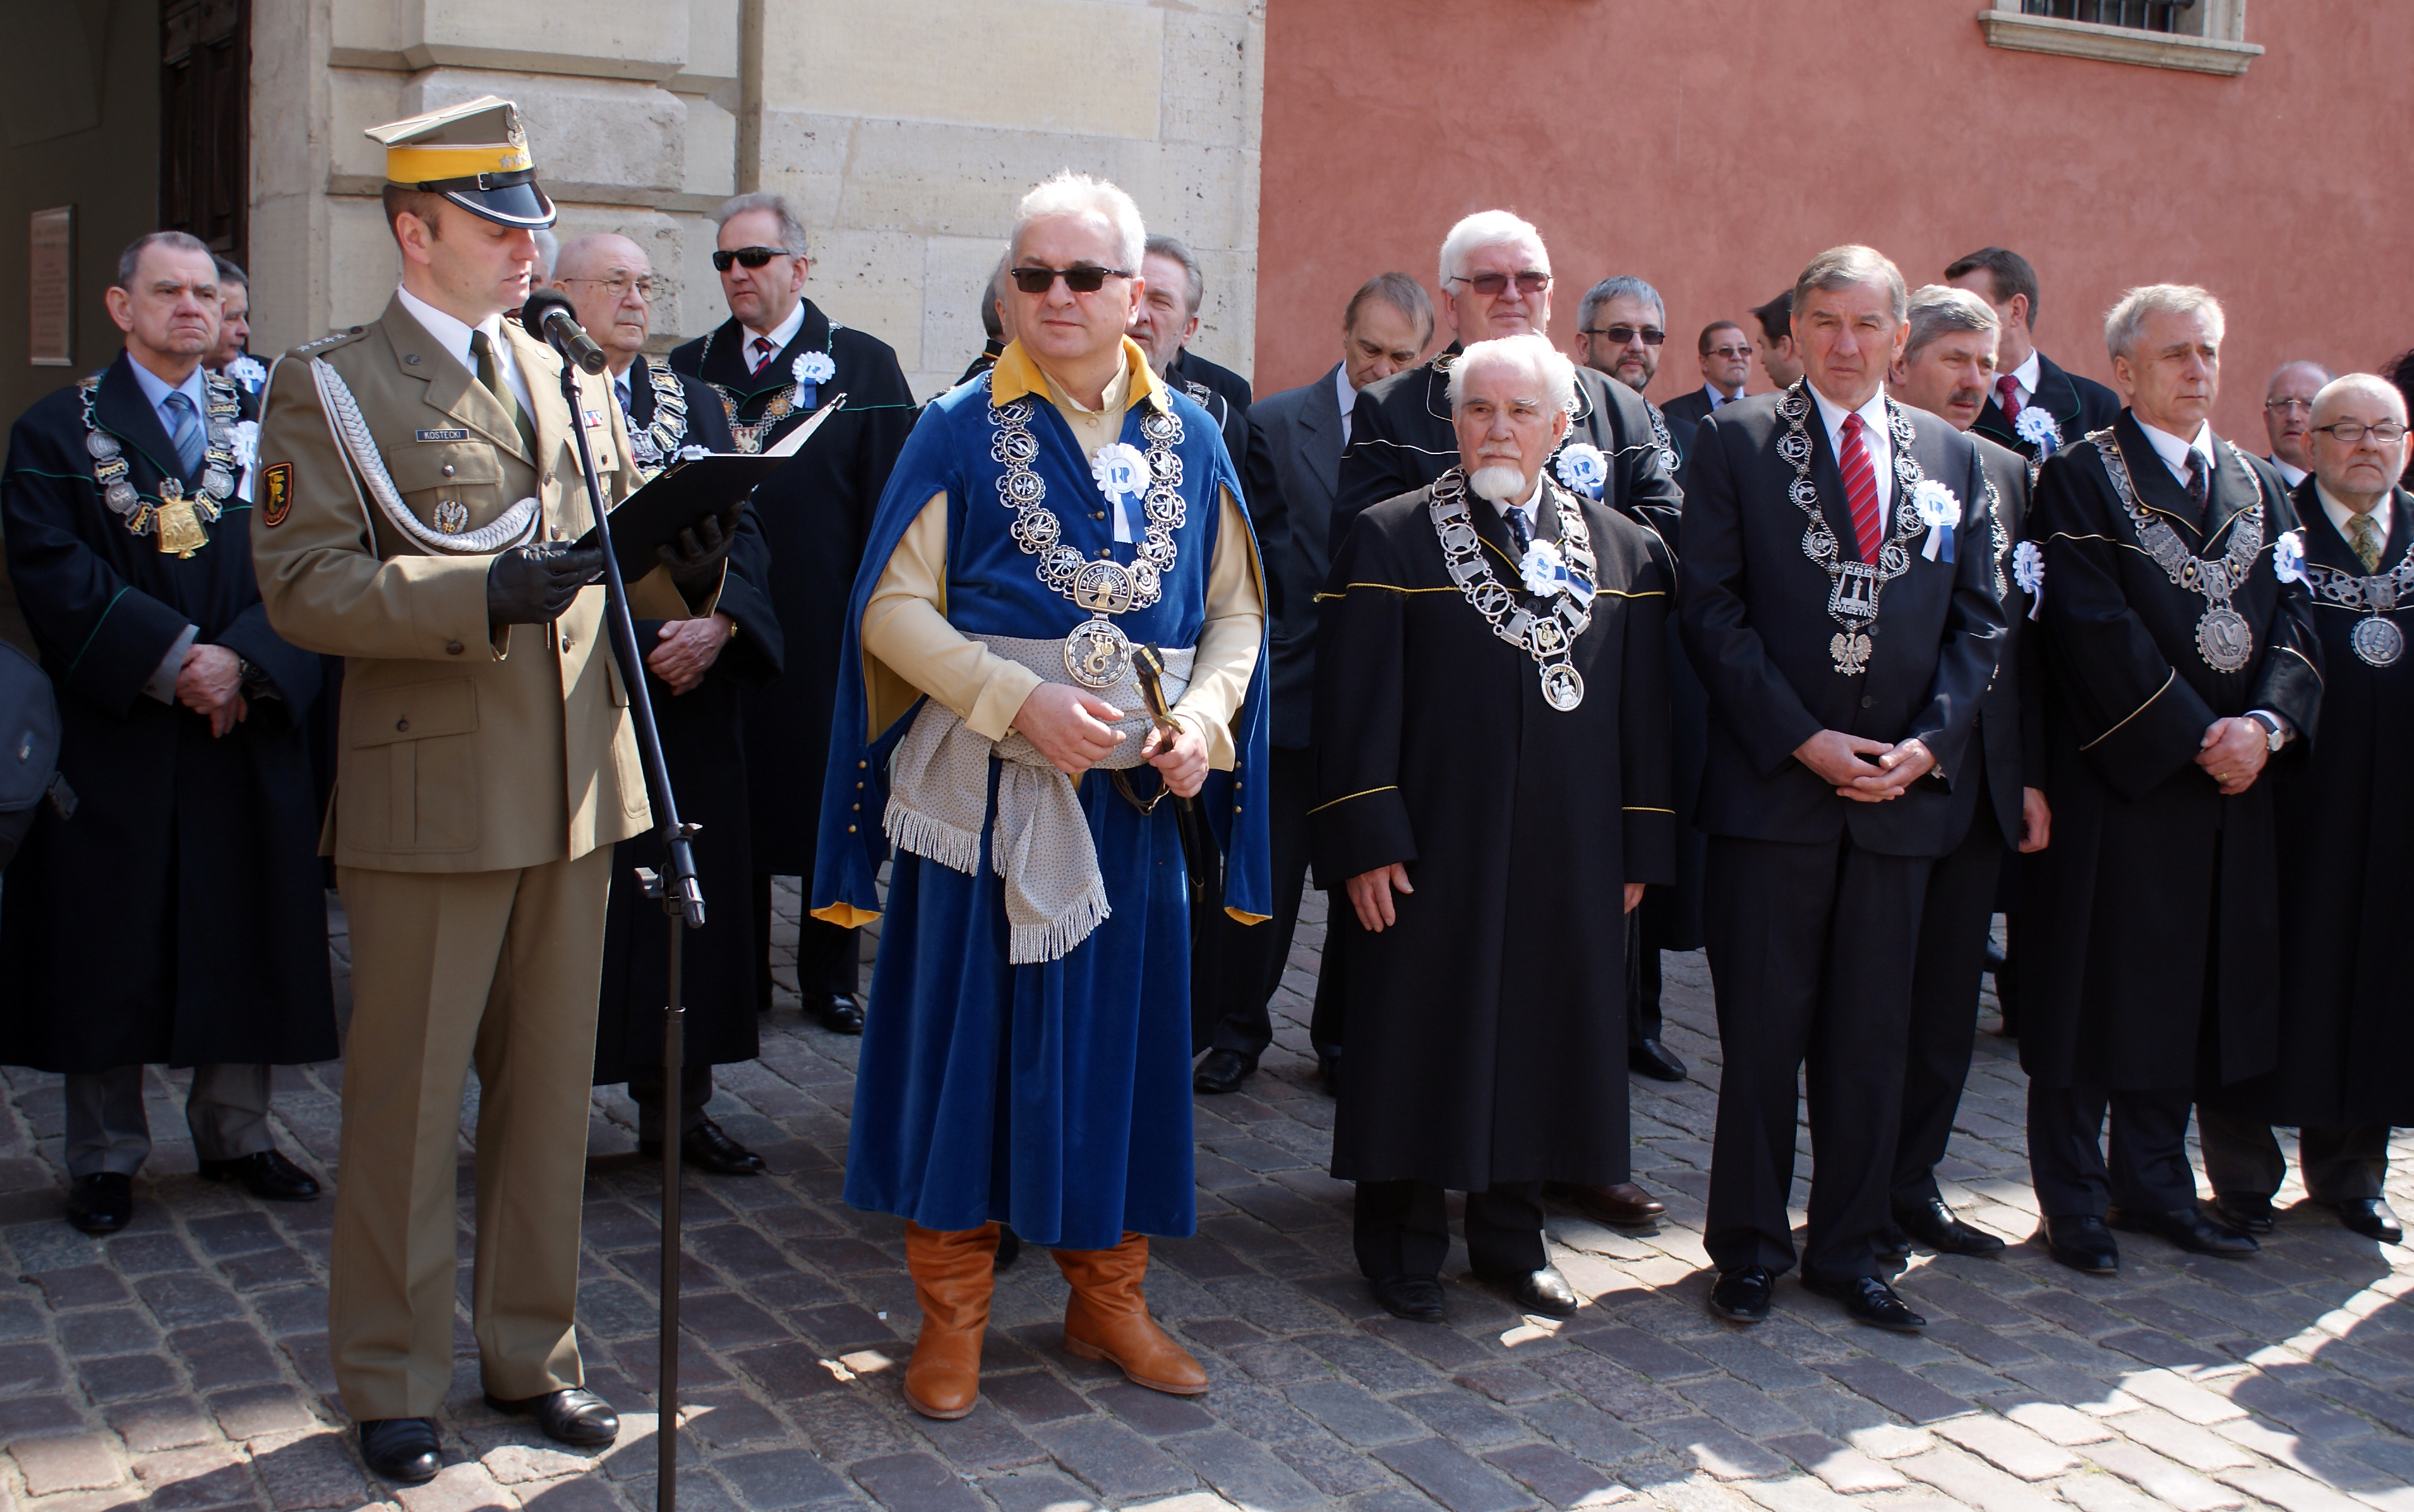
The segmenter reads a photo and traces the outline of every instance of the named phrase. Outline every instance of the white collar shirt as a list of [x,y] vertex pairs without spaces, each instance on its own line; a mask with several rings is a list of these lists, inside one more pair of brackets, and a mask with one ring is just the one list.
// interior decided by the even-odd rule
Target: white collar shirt
[[472,330],[485,333],[502,375],[523,413],[529,415],[533,425],[533,410],[528,380],[517,363],[513,346],[503,331],[501,315],[491,315],[475,328],[414,296],[407,288],[398,288],[396,295],[415,320],[469,372],[475,376],[478,364],[471,348]]
[[771,332],[764,333],[739,322],[747,336],[743,354],[751,372],[756,370],[755,356],[755,342],[767,336],[772,345],[769,358],[774,358],[793,341],[801,328],[805,314],[805,304],[800,298],[786,319]]
[[1714,385],[1705,382],[1704,391],[1707,397],[1711,412],[1715,412],[1726,404],[1734,401]]
[[1885,391],[1882,385],[1858,410],[1849,412],[1828,399],[1817,387],[1806,381],[1804,385],[1814,400],[1831,449],[1840,469],[1844,421],[1848,413],[1858,413],[1863,422],[1862,441],[1875,474],[1882,524],[1891,518],[1894,482],[1892,451]]
[[2024,407],[2033,400],[2042,375],[2041,354],[2033,348],[2027,359],[2008,375],[2014,381],[2018,397]]
[[2183,491],[2188,482],[2188,457],[2191,451],[2202,458],[2198,464],[2207,479],[2208,489],[2217,463],[2209,424],[2200,422],[2194,440],[2185,440],[2177,436],[2139,421],[2139,429]]
[[[2279,474],[2286,486],[2293,493],[2310,474],[2307,470],[2296,467],[2279,458],[2274,454],[2267,455],[2267,460]],[[2387,502],[2384,497],[2383,504],[2385,508]]]
[[128,363],[145,397],[161,422],[162,427],[172,442],[177,427],[177,419],[166,403],[171,394],[182,393],[191,405],[194,420],[203,426],[206,438],[207,411],[205,402],[206,393],[203,369],[198,365],[181,385],[172,388],[140,362],[129,358]]
[[[2356,541],[2350,526],[2356,513],[2339,501],[2317,482],[2317,493],[2324,512],[2343,539],[2352,547]],[[2391,495],[2383,494],[2368,515],[2377,527],[2383,549],[2392,530],[2393,510]]]
[[1513,509],[1525,521],[1528,540],[1540,539],[1540,503],[1544,492],[1544,477],[1538,473],[1533,489],[1524,500],[1513,503],[1504,500],[1489,500],[1505,522]]
[[1347,448],[1350,441],[1355,399],[1357,391],[1350,382],[1347,366],[1344,363],[1336,367],[1334,379],[1341,421],[1341,437],[1343,447]]

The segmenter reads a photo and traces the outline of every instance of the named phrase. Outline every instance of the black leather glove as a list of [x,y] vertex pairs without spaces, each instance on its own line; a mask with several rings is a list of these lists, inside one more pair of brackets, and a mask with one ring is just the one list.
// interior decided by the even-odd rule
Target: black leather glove
[[559,618],[572,603],[581,588],[601,575],[604,562],[601,547],[579,548],[564,542],[539,542],[508,549],[494,557],[485,585],[490,623],[499,626],[517,624],[548,624]]
[[732,552],[743,506],[742,501],[719,517],[708,517],[657,548],[658,558],[669,569],[676,587],[686,597],[713,586],[719,567]]

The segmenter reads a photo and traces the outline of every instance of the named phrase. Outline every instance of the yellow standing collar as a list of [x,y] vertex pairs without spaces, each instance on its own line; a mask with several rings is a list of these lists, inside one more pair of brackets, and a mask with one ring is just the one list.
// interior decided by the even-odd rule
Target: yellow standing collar
[[[1009,343],[998,358],[991,374],[991,405],[1002,406],[1026,394],[1049,400],[1048,381],[1040,367],[1018,341]],[[1142,349],[1128,336],[1122,339],[1123,354],[1128,378],[1127,408],[1144,402],[1162,411],[1169,408],[1168,392],[1149,363]]]

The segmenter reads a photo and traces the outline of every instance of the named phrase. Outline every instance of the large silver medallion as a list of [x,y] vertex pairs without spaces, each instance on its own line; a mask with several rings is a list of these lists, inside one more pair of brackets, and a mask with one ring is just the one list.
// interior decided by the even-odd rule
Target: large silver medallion
[[2351,634],[2351,646],[2358,658],[2370,666],[2381,668],[2393,664],[2404,652],[2404,636],[2393,622],[2386,617],[2372,615],[2360,621]]
[[1086,562],[1075,575],[1070,595],[1076,604],[1095,615],[1111,615],[1128,612],[1134,607],[1136,597],[1132,572],[1110,558]]
[[1064,660],[1067,673],[1079,685],[1093,689],[1111,688],[1124,680],[1130,668],[1131,646],[1125,634],[1109,620],[1095,617],[1080,625],[1065,638]]
[[1581,704],[1585,691],[1583,680],[1575,669],[1564,662],[1547,665],[1542,669],[1541,681],[1542,695],[1551,707],[1559,712],[1572,712]]
[[2211,608],[2200,619],[2197,630],[2197,641],[2201,658],[2215,671],[2229,674],[2243,670],[2251,660],[2254,643],[2251,628],[2243,615],[2225,605]]

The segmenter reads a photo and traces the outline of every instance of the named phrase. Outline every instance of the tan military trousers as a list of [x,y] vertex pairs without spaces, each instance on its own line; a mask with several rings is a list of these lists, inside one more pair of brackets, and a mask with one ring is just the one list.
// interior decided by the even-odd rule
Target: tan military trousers
[[475,1135],[476,1230],[471,1315],[487,1393],[514,1401],[584,1384],[574,1331],[582,1193],[604,926],[613,848],[605,845],[579,858],[520,870],[443,874],[337,868],[350,929],[353,1007],[345,1056],[341,1150],[333,1236],[329,1340],[338,1387],[354,1420],[433,1416],[449,1391],[454,1365],[459,1117],[467,1072],[474,1055],[482,1090]]

